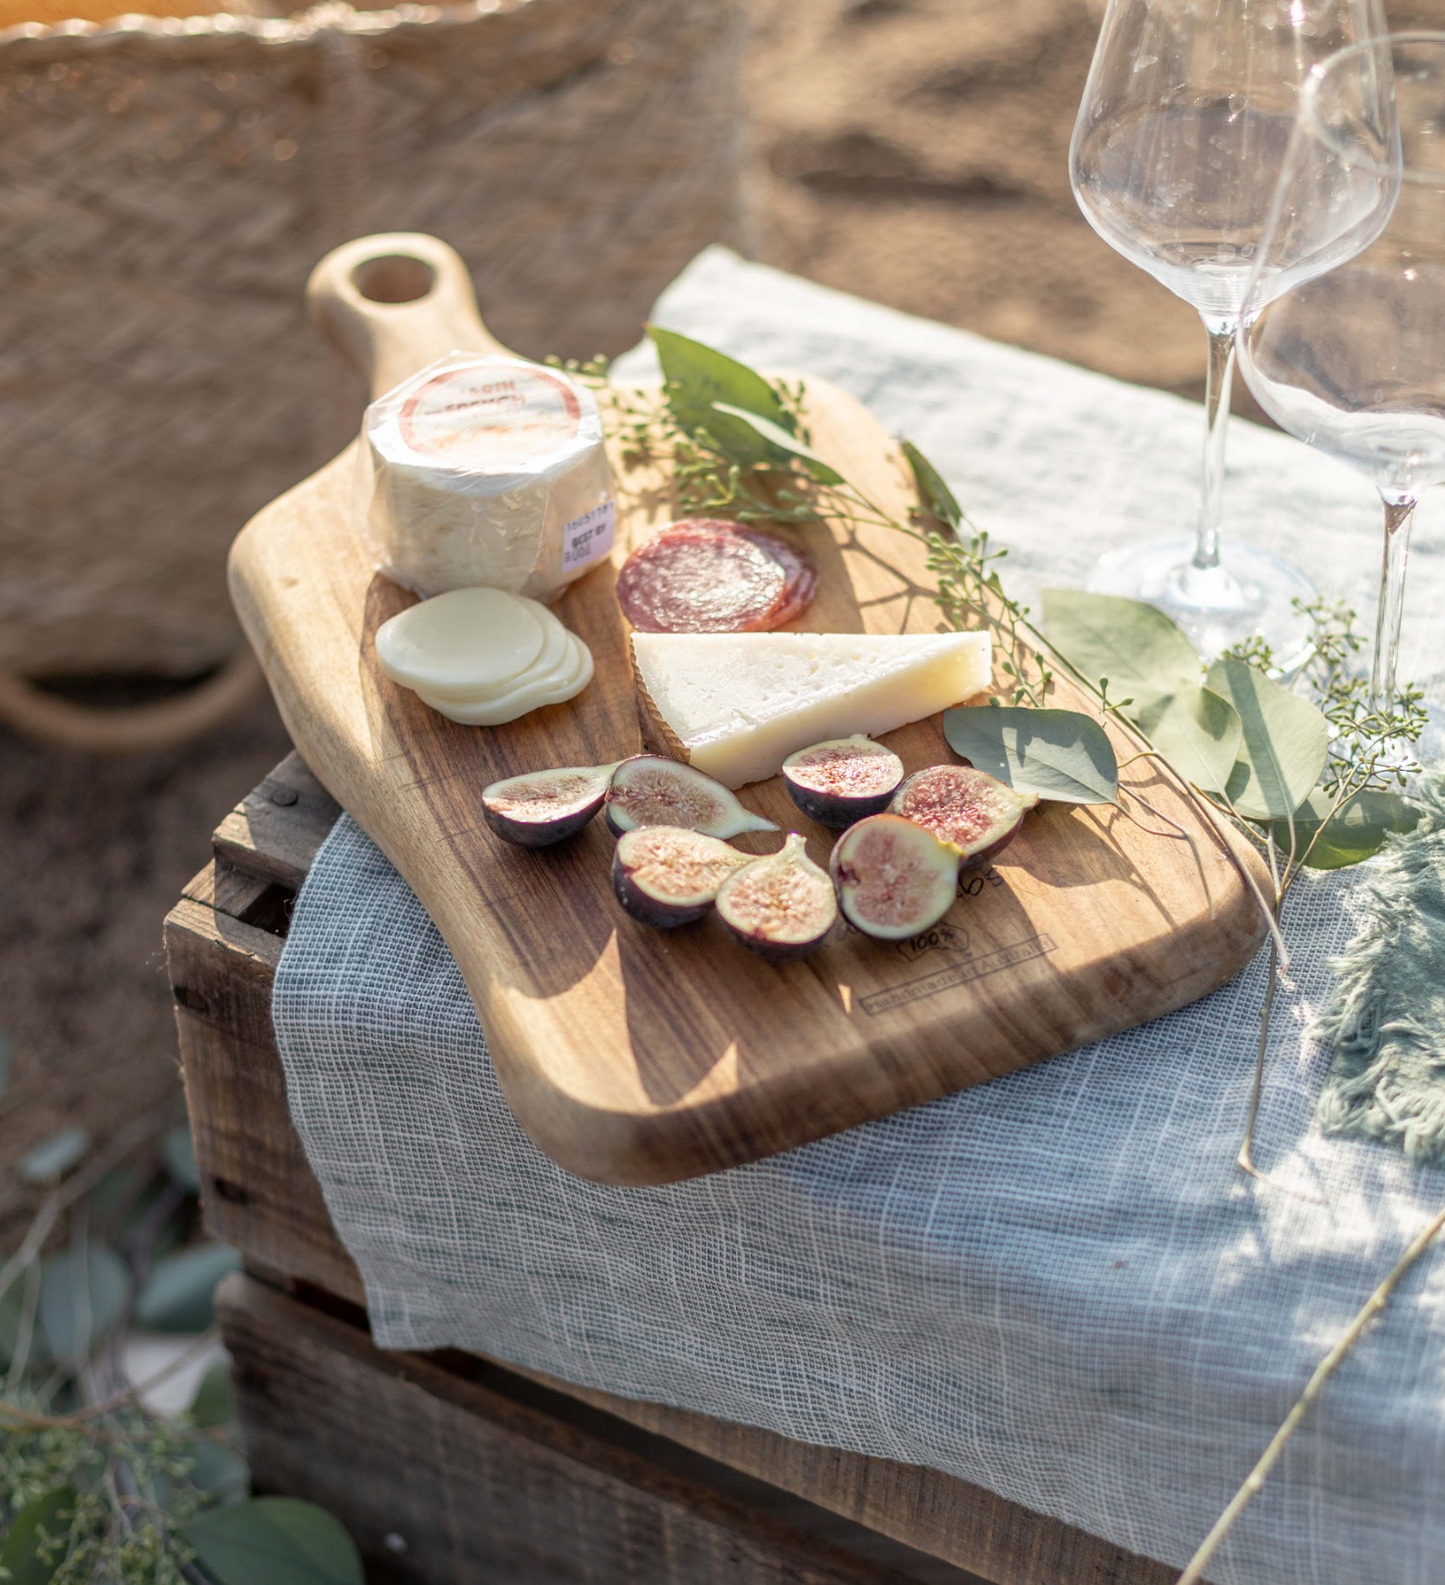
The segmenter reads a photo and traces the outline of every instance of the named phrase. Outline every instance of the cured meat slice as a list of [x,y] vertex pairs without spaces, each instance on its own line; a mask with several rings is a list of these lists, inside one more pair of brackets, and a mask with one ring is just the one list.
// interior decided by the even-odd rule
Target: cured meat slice
[[817,588],[819,575],[815,564],[806,552],[777,536],[739,525],[737,531],[764,549],[784,566],[787,577],[783,604],[774,614],[768,625],[772,628],[780,627],[800,616],[811,603]]
[[617,593],[622,609],[635,628],[647,632],[735,632],[763,630],[774,625],[776,613],[787,604],[788,571],[780,561],[729,523],[700,519],[678,523],[635,550],[618,573]]
[[798,617],[811,601],[817,586],[817,569],[807,554],[776,536],[721,520],[691,519],[676,523],[631,554],[618,576],[617,594],[625,614],[638,630],[652,632],[736,632],[772,629]]

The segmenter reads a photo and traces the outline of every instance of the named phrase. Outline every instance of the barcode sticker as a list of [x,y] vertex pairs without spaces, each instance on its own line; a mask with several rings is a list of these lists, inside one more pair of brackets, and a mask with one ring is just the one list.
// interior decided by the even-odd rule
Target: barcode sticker
[[608,501],[591,511],[568,522],[563,529],[562,569],[565,574],[596,562],[611,550],[615,535],[616,508],[614,501]]

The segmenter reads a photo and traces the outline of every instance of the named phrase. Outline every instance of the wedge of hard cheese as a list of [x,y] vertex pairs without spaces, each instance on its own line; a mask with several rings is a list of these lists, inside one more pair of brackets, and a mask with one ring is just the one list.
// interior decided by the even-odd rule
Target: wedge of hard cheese
[[786,633],[686,634],[636,632],[631,640],[645,738],[655,747],[687,761],[731,788],[776,775],[787,755],[818,742],[859,733],[875,736],[966,700],[990,684],[992,643],[986,633],[883,635]]

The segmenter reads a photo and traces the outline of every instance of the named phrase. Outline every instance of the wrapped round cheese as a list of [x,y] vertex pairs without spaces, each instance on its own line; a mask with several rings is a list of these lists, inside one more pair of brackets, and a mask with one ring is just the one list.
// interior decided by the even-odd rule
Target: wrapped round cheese
[[375,562],[392,579],[425,595],[483,585],[547,602],[610,551],[615,531],[614,486],[596,403],[591,393],[555,370],[506,356],[454,353],[423,370],[369,405],[362,428],[366,531]]

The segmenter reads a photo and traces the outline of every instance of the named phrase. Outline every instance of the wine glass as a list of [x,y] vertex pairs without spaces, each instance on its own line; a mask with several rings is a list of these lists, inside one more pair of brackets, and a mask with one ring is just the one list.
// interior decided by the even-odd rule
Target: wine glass
[[1445,33],[1420,32],[1348,47],[1314,69],[1301,96],[1297,124],[1261,243],[1247,322],[1238,335],[1244,378],[1266,412],[1297,438],[1356,467],[1376,486],[1385,506],[1384,553],[1370,689],[1371,709],[1386,711],[1394,704],[1396,667],[1411,519],[1421,491],[1445,480]]
[[1225,440],[1238,325],[1243,314],[1260,234],[1294,124],[1299,91],[1312,66],[1340,48],[1385,32],[1380,0],[1109,0],[1071,143],[1070,172],[1074,194],[1087,220],[1109,244],[1199,311],[1209,338],[1202,498],[1196,533],[1132,545],[1102,557],[1087,581],[1088,588],[1150,601],[1173,617],[1207,658],[1255,634],[1264,634],[1282,670],[1296,665],[1309,654],[1311,623],[1300,609],[1316,592],[1307,578],[1278,555],[1220,534]]

